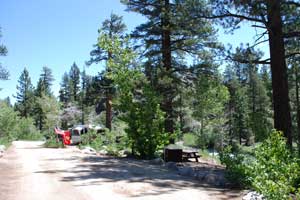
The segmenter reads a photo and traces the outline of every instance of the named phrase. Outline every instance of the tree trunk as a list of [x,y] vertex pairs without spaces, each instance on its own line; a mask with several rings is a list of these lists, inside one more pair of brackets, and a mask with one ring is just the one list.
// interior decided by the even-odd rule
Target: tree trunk
[[285,59],[285,50],[283,37],[282,26],[282,21],[280,11],[280,1],[276,0],[267,0],[268,10],[268,27],[269,43],[271,64],[272,86],[273,91],[274,113],[274,126],[276,130],[283,131],[284,136],[287,138],[287,142],[290,147],[292,146],[291,123],[290,108],[289,101],[288,86],[287,69]]
[[106,103],[106,129],[107,127],[110,131],[112,128],[112,122],[111,124],[112,118],[112,95],[107,92]]
[[[169,15],[170,11],[170,5],[169,0],[164,0],[164,2],[163,6],[164,10],[162,14],[162,20],[161,18],[162,24],[162,60],[166,78],[170,78],[171,74],[171,36]],[[165,131],[173,135],[174,131],[173,100],[172,83],[167,82],[168,85],[164,85],[163,92],[163,97],[164,97],[162,105],[162,109],[166,112],[165,127]],[[174,139],[170,139],[170,143],[174,143]]]
[[295,68],[295,79],[296,95],[296,102],[297,118],[297,125],[298,141],[298,152],[300,155],[300,107],[299,102],[300,104],[299,95],[299,83],[298,70],[298,66],[294,66]]
[[180,103],[180,111],[179,115],[180,125],[180,131],[183,132],[184,132],[184,117],[183,108],[182,93],[180,92],[179,96],[180,95],[179,99]]
[[[111,85],[109,85],[107,89],[106,90],[106,129],[107,127],[110,131],[112,128],[112,98],[111,89]],[[112,54],[109,50],[108,55],[108,60],[112,59]],[[111,32],[110,34],[110,38],[112,38]],[[107,69],[108,73],[110,70],[111,69]],[[112,83],[108,83],[110,84]]]
[[85,119],[84,112],[84,106],[82,102],[81,112],[82,110],[81,117],[81,123],[84,124],[85,124],[85,122],[84,117]]

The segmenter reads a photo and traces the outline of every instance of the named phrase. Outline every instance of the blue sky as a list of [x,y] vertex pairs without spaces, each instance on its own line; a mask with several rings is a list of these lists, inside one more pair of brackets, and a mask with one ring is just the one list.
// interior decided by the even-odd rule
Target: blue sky
[[[25,66],[28,70],[34,86],[37,82],[43,66],[47,66],[52,69],[55,80],[52,90],[57,96],[61,78],[64,72],[69,71],[71,65],[74,61],[82,69],[85,63],[89,58],[89,53],[92,49],[92,45],[96,43],[97,37],[97,31],[103,21],[109,17],[112,12],[122,16],[129,30],[133,30],[135,26],[139,25],[144,19],[141,15],[125,12],[125,7],[117,0],[12,0],[0,0],[0,25],[2,28],[2,37],[1,42],[7,46],[9,54],[5,57],[0,57],[0,61],[10,72],[10,80],[6,81],[0,81],[0,88],[4,88],[0,91],[0,99],[10,96],[13,103],[14,101],[12,95],[16,95],[16,90],[17,80]],[[224,35],[221,30],[219,40],[225,44],[230,43],[235,46],[242,42],[251,42],[256,31],[249,27],[245,27],[237,31],[232,35]],[[101,66],[92,65],[86,69],[89,74],[94,75],[101,71]]]

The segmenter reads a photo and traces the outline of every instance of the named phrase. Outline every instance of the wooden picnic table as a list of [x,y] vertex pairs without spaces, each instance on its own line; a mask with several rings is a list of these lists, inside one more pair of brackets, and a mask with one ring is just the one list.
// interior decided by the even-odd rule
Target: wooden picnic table
[[199,162],[198,158],[200,158],[200,154],[199,156],[198,151],[190,149],[184,149],[184,150],[180,148],[176,149],[171,149],[165,148],[164,151],[164,160],[167,162],[180,162],[187,161],[191,158],[194,158],[196,162]]
[[200,158],[200,155],[198,155],[198,151],[190,150],[183,150],[182,152],[182,156],[183,160],[188,160],[190,158],[194,158],[196,162],[199,162],[198,158]]

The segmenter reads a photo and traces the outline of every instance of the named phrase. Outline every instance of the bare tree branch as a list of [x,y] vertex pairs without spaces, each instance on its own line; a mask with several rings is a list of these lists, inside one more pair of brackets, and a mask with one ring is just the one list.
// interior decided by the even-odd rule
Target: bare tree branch
[[255,59],[257,60],[250,60],[239,58],[234,58],[230,56],[227,56],[227,58],[233,61],[238,62],[244,64],[251,64],[249,63],[254,64],[270,64],[270,58],[263,60]]
[[267,27],[263,26],[256,25],[252,25],[252,27],[256,28],[267,29]]
[[255,45],[250,46],[250,48],[252,48],[258,45],[269,41],[268,39],[261,41],[254,44]]
[[215,19],[229,17],[237,18],[243,20],[248,20],[253,22],[257,22],[260,23],[265,24],[265,21],[261,19],[251,17],[238,14],[234,13],[231,13],[231,12],[227,10],[225,13],[219,15],[215,15],[209,16],[202,15],[198,16],[206,19]]
[[268,31],[265,31],[265,32],[260,35],[262,36],[260,36],[256,39],[254,43],[256,43],[268,33]]

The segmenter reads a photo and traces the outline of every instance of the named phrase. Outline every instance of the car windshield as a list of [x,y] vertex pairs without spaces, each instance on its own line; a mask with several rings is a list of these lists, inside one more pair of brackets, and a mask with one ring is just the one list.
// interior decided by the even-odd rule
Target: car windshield
[[73,136],[79,136],[80,134],[78,130],[73,130],[72,133]]

